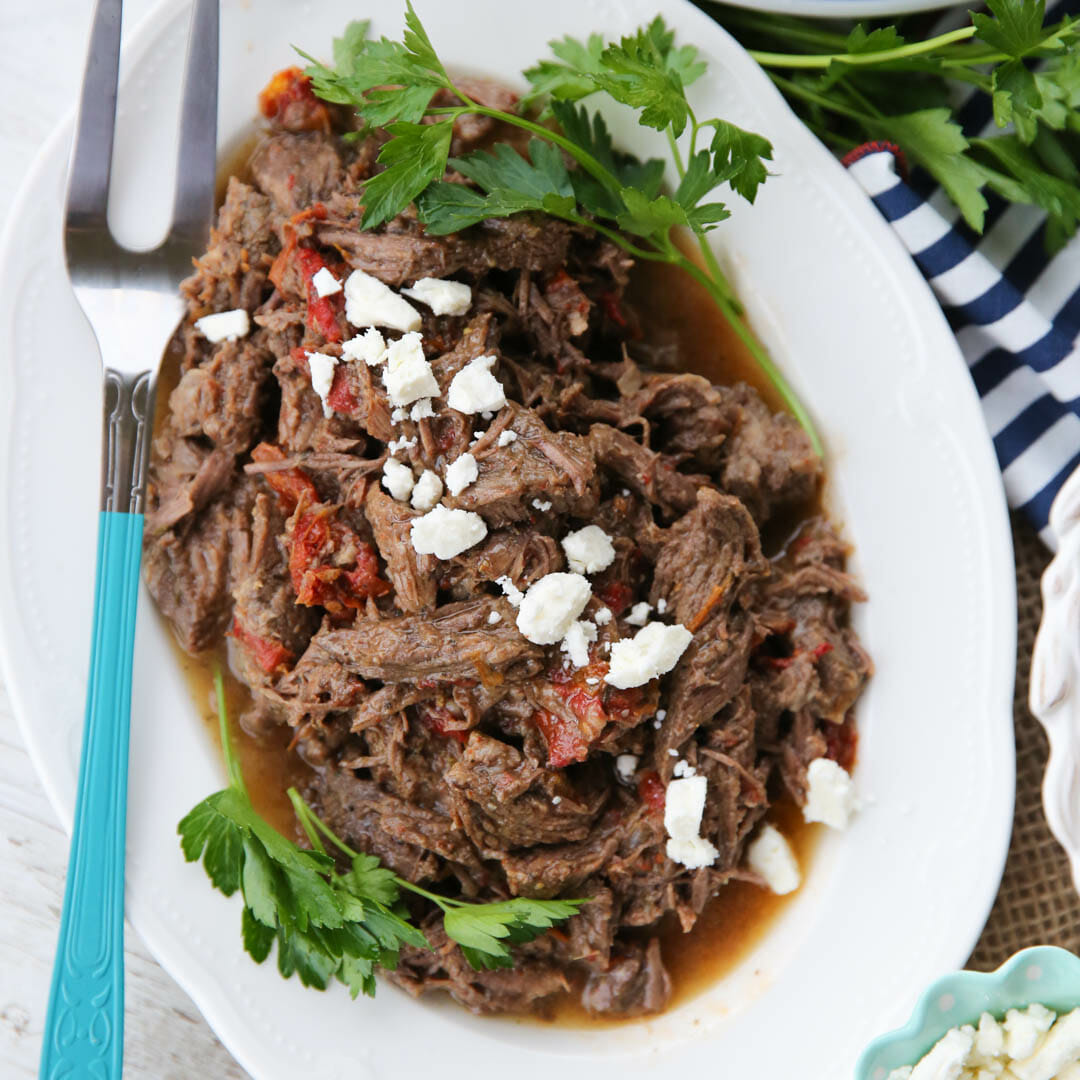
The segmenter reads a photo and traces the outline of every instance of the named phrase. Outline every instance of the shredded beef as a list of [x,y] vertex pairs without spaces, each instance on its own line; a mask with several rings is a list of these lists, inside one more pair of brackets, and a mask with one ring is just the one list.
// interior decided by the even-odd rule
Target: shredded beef
[[[208,249],[183,287],[190,311],[175,343],[182,362],[152,454],[146,545],[146,581],[184,648],[195,654],[228,643],[231,670],[253,695],[242,722],[251,733],[290,728],[290,748],[315,768],[306,795],[334,832],[407,878],[467,899],[589,897],[589,903],[562,929],[515,948],[513,970],[474,971],[426,901],[408,899],[434,949],[405,948],[391,979],[411,993],[444,990],[473,1012],[524,1012],[574,988],[587,1010],[614,1017],[657,1013],[673,996],[661,942],[671,926],[689,931],[709,899],[735,877],[760,882],[744,865],[747,842],[778,798],[805,801],[809,762],[826,755],[849,769],[855,756],[854,706],[872,669],[849,618],[862,593],[845,571],[846,547],[827,520],[810,512],[822,471],[805,432],[746,385],[720,386],[679,369],[678,347],[651,341],[626,293],[632,263],[617,245],[538,214],[486,221],[451,236],[428,236],[412,209],[377,230],[361,230],[361,181],[377,170],[381,133],[343,141],[344,115],[306,96],[300,109],[281,103],[242,180],[231,179]],[[343,357],[343,343],[359,331],[346,323],[341,295],[317,298],[309,280],[320,265],[342,279],[359,268],[398,290],[422,277],[453,278],[472,288],[466,315],[438,315],[419,302],[423,347],[440,392],[414,414],[391,403],[380,367]],[[584,667],[575,667],[558,645],[535,645],[517,627],[516,592],[569,565],[561,540],[590,523],[610,537],[613,560],[588,574],[593,594],[582,616],[596,632]],[[449,560],[416,553],[412,526],[426,511],[390,494],[382,477],[386,460],[439,475],[468,452],[477,476],[441,505],[482,516],[484,539]],[[620,691],[604,682],[611,645],[636,633],[642,603],[653,620],[686,626],[694,636],[671,672],[642,686]],[[689,768],[708,781],[701,832],[718,850],[713,865],[693,871],[666,856],[664,789]],[[507,404],[482,416],[448,408],[448,387],[468,363],[490,355]],[[255,329],[245,340],[211,344],[193,328],[199,316],[241,306]],[[506,137],[490,120],[469,117],[455,125],[454,154]],[[339,359],[325,405],[311,385],[311,352]],[[759,529],[802,519],[780,551],[766,558]],[[508,91],[476,81],[472,96],[505,105]],[[632,755],[633,769],[616,769],[619,755]]]

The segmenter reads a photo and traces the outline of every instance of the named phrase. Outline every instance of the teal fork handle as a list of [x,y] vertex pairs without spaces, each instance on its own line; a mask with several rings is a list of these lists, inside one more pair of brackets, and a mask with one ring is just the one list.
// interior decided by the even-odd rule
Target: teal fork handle
[[121,1080],[124,998],[124,873],[131,676],[143,524],[143,514],[102,511],[99,518],[94,624],[78,790],[63,909],[46,1020],[40,1070],[40,1080]]

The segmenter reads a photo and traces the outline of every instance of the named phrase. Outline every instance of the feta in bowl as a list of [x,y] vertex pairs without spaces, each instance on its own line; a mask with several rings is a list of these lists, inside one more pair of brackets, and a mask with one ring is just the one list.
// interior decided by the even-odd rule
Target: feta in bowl
[[[958,971],[940,978],[923,993],[905,1026],[876,1038],[865,1050],[856,1065],[855,1080],[894,1080],[909,1076],[912,1080],[992,1076],[1016,1077],[1022,1080],[1062,1080],[1080,1076],[1080,1069],[1068,1063],[1080,1057],[1080,1014],[1068,1017],[1080,1004],[1080,958],[1061,948],[1042,946],[1021,950],[994,972]],[[981,1066],[969,1064],[981,1056],[1001,1064]],[[1065,1044],[1074,1034],[1075,1054],[1071,1054]],[[1054,1064],[1049,1057],[1063,1055],[1066,1059]],[[1060,1044],[1060,1055],[1051,1043]]]

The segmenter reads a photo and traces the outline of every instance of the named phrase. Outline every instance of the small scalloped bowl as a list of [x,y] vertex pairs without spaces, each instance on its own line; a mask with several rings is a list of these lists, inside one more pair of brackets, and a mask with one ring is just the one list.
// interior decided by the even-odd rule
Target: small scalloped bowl
[[919,999],[907,1024],[876,1039],[862,1054],[856,1067],[855,1080],[884,1080],[894,1068],[917,1063],[949,1029],[967,1023],[976,1023],[984,1010],[1000,1018],[1011,1008],[1022,1008],[1037,1002],[1059,1012],[1067,1012],[1080,1005],[1080,958],[1063,949],[1049,946],[1040,946],[1019,951],[995,971],[988,973],[961,971],[944,976],[931,985]]

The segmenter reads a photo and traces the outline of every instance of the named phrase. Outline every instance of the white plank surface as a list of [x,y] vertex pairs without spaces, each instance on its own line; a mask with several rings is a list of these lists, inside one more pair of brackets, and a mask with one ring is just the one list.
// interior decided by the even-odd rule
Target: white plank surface
[[[21,742],[6,694],[0,685],[0,1077],[11,1080],[36,1077],[40,1045],[69,844],[43,794]],[[8,91],[0,108],[0,220],[5,220],[14,195],[39,146],[77,99],[92,4],[87,0],[1,0],[0,5],[0,44],[3,48]],[[126,931],[126,975],[127,997],[124,1076],[130,1080],[183,1080],[200,1077],[240,1080],[246,1075],[222,1047],[188,998],[151,958],[129,924]],[[125,0],[125,35],[152,7],[155,0]]]

